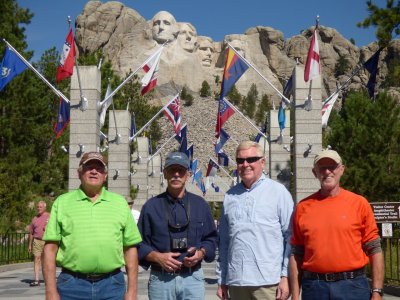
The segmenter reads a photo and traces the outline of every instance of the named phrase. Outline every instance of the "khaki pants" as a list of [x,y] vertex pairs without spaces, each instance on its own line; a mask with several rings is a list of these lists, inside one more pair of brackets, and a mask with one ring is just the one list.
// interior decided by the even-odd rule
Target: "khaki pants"
[[45,242],[45,241],[33,238],[35,239],[33,241],[32,252],[34,256],[41,256],[44,248]]
[[265,286],[254,287],[248,286],[228,286],[230,298],[232,300],[275,300],[276,298],[277,285],[269,285]]

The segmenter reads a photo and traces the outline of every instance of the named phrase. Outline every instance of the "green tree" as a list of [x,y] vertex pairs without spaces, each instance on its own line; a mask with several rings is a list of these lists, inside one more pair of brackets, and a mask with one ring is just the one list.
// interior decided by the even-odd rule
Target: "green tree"
[[256,103],[259,102],[257,86],[253,83],[251,86],[249,91],[246,97],[245,101],[243,101],[242,109],[243,109],[244,114],[251,118],[253,118],[255,113],[256,107]]
[[191,106],[193,103],[194,98],[193,97],[188,91],[188,88],[184,85],[181,92],[181,99],[185,101],[185,106]]
[[397,58],[390,58],[390,59],[387,65],[388,65],[388,74],[384,81],[382,83],[382,87],[384,88],[395,87],[399,87],[400,85],[400,60]]
[[205,79],[202,83],[202,86],[200,90],[200,96],[203,97],[210,97],[211,95],[211,90],[210,86],[206,80]]
[[233,85],[233,86],[227,95],[227,97],[231,102],[233,104],[237,106],[240,106],[242,100],[242,96],[239,92],[236,87],[236,85]]
[[387,0],[386,4],[386,8],[381,8],[374,4],[373,4],[372,0],[366,2],[368,10],[370,15],[361,22],[357,23],[357,26],[360,27],[367,28],[371,26],[375,26],[377,28],[376,35],[379,41],[380,46],[387,46],[389,42],[393,39],[393,36],[398,36],[400,33],[400,2],[392,0]]
[[336,63],[335,68],[335,76],[338,77],[338,76],[346,74],[350,67],[350,63],[348,59],[346,57],[339,54],[339,57]]
[[263,94],[261,99],[261,103],[258,106],[257,111],[255,115],[255,118],[256,124],[260,126],[260,125],[264,123],[266,116],[267,112],[271,110],[272,108],[272,106],[270,102],[269,96],[265,94]]
[[347,169],[342,179],[343,186],[366,197],[370,202],[393,201],[399,199],[400,195],[400,104],[385,93],[379,94],[375,101],[371,101],[368,96],[360,92],[354,92],[349,94],[338,117],[334,117],[330,123],[330,130],[325,132],[324,141],[325,145],[330,145],[341,154]]

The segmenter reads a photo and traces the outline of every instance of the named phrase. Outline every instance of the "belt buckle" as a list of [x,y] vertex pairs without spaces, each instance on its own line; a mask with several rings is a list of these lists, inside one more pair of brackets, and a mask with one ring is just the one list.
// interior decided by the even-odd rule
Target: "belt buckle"
[[336,274],[334,273],[326,273],[325,275],[324,273],[325,281],[330,282],[332,282],[337,281]]
[[86,276],[85,276],[87,280],[94,281],[98,281],[102,276],[102,274],[90,273],[92,274],[86,274]]

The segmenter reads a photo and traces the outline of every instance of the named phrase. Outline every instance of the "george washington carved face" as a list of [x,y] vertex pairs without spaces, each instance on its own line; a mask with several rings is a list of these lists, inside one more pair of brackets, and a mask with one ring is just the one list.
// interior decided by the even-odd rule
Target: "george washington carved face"
[[175,39],[177,34],[177,26],[175,18],[168,12],[164,11],[159,11],[152,19],[152,36],[155,41],[160,44],[167,41],[171,41]]

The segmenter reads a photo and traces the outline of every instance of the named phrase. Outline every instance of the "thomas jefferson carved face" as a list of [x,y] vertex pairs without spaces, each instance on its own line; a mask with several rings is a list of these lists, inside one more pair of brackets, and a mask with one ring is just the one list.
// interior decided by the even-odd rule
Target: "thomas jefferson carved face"
[[212,59],[212,55],[214,52],[214,46],[211,39],[207,38],[199,38],[198,41],[199,46],[198,51],[202,66],[206,67],[210,67],[211,65]]
[[177,32],[177,27],[175,18],[168,12],[164,11],[160,11],[153,17],[152,22],[152,34],[153,38],[156,42],[160,44],[165,42],[174,40],[176,36]]
[[183,49],[189,52],[193,52],[197,44],[197,34],[195,28],[189,23],[180,23],[179,29],[179,33],[177,38],[179,43]]

